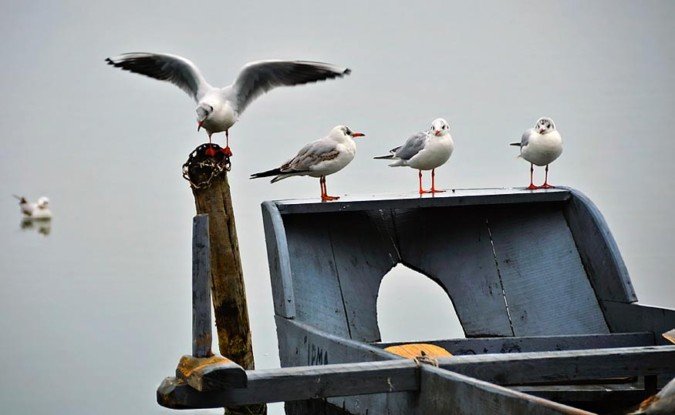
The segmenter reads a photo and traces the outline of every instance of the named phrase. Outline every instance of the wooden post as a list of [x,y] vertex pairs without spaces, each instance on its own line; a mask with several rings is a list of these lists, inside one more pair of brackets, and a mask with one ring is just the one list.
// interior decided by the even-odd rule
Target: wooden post
[[[184,168],[184,175],[191,183],[197,214],[208,214],[209,227],[211,286],[220,354],[247,370],[255,369],[245,289],[234,216],[227,172],[229,168],[229,159],[222,156],[222,149],[214,144],[205,144],[194,150]],[[266,405],[255,405],[241,408],[226,408],[226,413],[239,414],[266,414]],[[214,151],[208,149],[214,149],[219,156],[205,155]]]
[[211,316],[210,269],[209,215],[196,215],[193,219],[192,271],[192,301],[193,315],[192,338],[192,357],[203,358],[212,356],[211,347],[212,341],[211,324],[212,320]]

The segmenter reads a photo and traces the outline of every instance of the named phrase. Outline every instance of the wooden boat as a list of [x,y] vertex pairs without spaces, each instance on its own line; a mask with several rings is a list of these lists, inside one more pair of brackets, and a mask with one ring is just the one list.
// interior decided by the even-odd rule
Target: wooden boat
[[[494,413],[547,414],[615,413],[638,403],[675,376],[675,346],[660,335],[675,327],[675,310],[640,305],[616,244],[602,216],[590,200],[574,189],[559,188],[542,191],[511,189],[458,190],[436,197],[404,197],[348,198],[332,203],[297,201],[264,202],[262,206],[282,369],[245,371],[232,363],[193,374],[190,382],[168,377],[157,392],[162,405],[177,408],[213,407],[261,402],[286,401],[287,414],[490,414]],[[437,282],[450,297],[466,338],[429,340],[411,339],[403,349],[421,351],[415,360],[409,358],[392,344],[382,343],[377,321],[376,302],[382,278],[399,262]]]

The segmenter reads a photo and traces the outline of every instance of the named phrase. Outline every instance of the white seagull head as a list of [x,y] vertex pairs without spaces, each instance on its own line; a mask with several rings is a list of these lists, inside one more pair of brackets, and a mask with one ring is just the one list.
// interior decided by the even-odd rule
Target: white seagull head
[[332,138],[338,140],[343,140],[348,137],[353,138],[365,136],[365,134],[358,132],[354,132],[348,127],[344,125],[338,125],[332,129],[329,135]]
[[43,196],[38,199],[37,204],[36,204],[38,208],[43,209],[47,208],[49,204],[49,200],[48,198]]
[[555,124],[554,123],[552,119],[548,117],[543,117],[539,119],[538,120],[534,128],[537,133],[542,134],[546,134],[556,130]]
[[445,119],[441,118],[436,118],[432,123],[432,125],[429,131],[436,136],[441,136],[441,135],[449,133],[449,125],[447,121]]
[[198,124],[197,131],[198,131],[202,128],[204,123],[214,110],[214,107],[210,105],[205,103],[201,103],[196,109],[197,117],[197,126]]

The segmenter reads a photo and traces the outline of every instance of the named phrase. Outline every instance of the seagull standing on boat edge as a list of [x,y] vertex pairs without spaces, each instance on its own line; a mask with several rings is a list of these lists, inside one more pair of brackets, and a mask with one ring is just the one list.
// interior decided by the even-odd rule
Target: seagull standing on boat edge
[[251,175],[250,179],[275,176],[270,182],[273,183],[289,177],[306,175],[319,178],[321,190],[321,198],[323,202],[340,199],[339,197],[327,195],[326,176],[338,172],[352,161],[356,152],[356,144],[353,138],[365,136],[359,132],[354,132],[346,126],[338,125],[332,129],[328,136],[310,143],[303,147],[296,156],[284,163],[281,167]]
[[[531,163],[530,172],[530,183],[527,189],[531,190],[552,188],[553,186],[548,183],[548,178],[549,164],[556,160],[562,153],[563,149],[562,144],[562,139],[552,119],[547,117],[542,117],[537,122],[534,128],[527,129],[523,134],[520,142],[511,143],[510,146],[518,146],[520,149],[520,157]],[[545,180],[542,186],[534,186],[533,179],[534,165],[541,166],[545,166]]]
[[233,84],[222,88],[213,87],[205,79],[197,67],[189,60],[176,55],[148,53],[126,53],[119,56],[105,59],[107,63],[118,68],[173,83],[193,98],[197,104],[196,108],[198,129],[204,128],[211,142],[211,134],[224,131],[226,135],[226,146],[223,150],[228,157],[232,154],[229,145],[229,130],[238,120],[240,116],[250,103],[259,96],[276,87],[297,85],[337,78],[350,74],[351,70],[326,63],[306,61],[267,60],[248,63],[241,70]]
[[[419,132],[408,138],[404,144],[391,150],[389,155],[376,157],[375,159],[395,160],[390,167],[407,166],[418,170],[419,186],[419,194],[443,192],[445,190],[439,190],[435,188],[435,169],[445,163],[450,157],[454,149],[454,143],[449,131],[449,125],[445,119],[439,118],[433,121],[430,130]],[[422,170],[431,170],[432,185],[430,190],[423,190],[422,183]]]

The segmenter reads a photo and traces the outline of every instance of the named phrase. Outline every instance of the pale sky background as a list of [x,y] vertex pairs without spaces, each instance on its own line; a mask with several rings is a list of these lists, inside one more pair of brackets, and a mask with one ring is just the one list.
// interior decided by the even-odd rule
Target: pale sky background
[[[349,78],[308,86],[275,90],[253,103],[230,133],[235,163],[230,177],[236,213],[258,368],[279,366],[269,278],[259,204],[269,199],[318,197],[319,187],[316,179],[297,178],[275,184],[247,179],[251,173],[275,167],[307,142],[325,135],[334,125],[343,123],[366,134],[351,165],[327,181],[332,194],[364,195],[416,191],[416,173],[408,169],[391,169],[373,159],[440,116],[449,120],[456,149],[449,163],[436,172],[440,187],[509,187],[527,185],[528,167],[507,144],[545,115],[553,117],[565,141],[565,152],[551,167],[551,183],[579,188],[599,206],[616,238],[641,302],[674,308],[675,229],[672,217],[675,142],[672,131],[675,108],[675,2],[500,2],[467,5],[448,2],[281,2],[169,1],[143,2],[120,0],[112,2],[3,1],[0,12],[0,133],[3,144],[0,156],[0,334],[0,408],[6,414],[170,414],[155,403],[155,388],[190,348],[190,238],[194,199],[179,170],[187,155],[207,137],[195,131],[194,103],[177,87],[106,66],[103,59],[127,51],[171,52],[193,60],[213,85],[226,86],[247,61],[274,58],[296,58],[332,62],[354,69]],[[383,334],[388,338],[430,338],[462,336],[455,323],[412,329],[405,313],[414,310],[436,322],[449,301],[409,271],[386,278],[381,306]],[[11,193],[50,197],[55,215],[49,237],[20,229],[20,214]],[[281,413],[278,404],[269,413]]]

